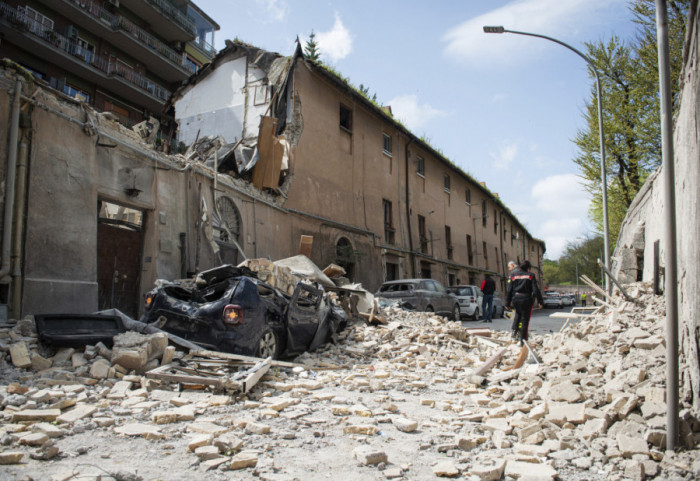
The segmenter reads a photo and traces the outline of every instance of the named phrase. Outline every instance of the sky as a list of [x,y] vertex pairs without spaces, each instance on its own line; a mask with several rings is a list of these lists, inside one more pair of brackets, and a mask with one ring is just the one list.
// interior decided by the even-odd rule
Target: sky
[[584,60],[555,42],[513,34],[483,34],[483,25],[501,25],[508,29],[551,36],[585,52],[585,42],[604,41],[615,35],[628,42],[635,34],[627,0],[435,0],[431,1],[403,0],[196,0],[196,4],[222,27],[215,34],[215,48],[225,48],[225,40],[237,38],[255,46],[285,55],[292,55],[297,36],[304,42],[314,30],[322,59],[357,86],[363,85],[416,135],[424,138],[458,166],[497,194],[533,236],[546,241],[548,259],[558,259],[568,243],[596,233],[587,215],[590,203],[573,160],[579,153],[573,139],[585,124],[583,113],[594,84]]

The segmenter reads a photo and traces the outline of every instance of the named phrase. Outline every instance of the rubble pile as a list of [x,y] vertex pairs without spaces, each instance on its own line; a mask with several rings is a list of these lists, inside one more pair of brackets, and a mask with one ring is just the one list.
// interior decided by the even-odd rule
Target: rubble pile
[[[562,333],[532,337],[529,343],[542,360],[514,368],[520,349],[507,333],[470,329],[432,314],[388,308],[376,312],[387,324],[374,326],[360,320],[339,335],[338,342],[270,368],[250,393],[231,396],[190,385],[162,383],[141,374],[164,357],[181,359],[184,354],[164,345],[162,338],[117,340],[111,350],[101,345],[52,353],[37,343],[30,319],[0,330],[0,348],[5,354],[2,367],[0,444],[1,477],[52,479],[125,479],[125,466],[132,479],[161,479],[226,478],[226,470],[236,470],[236,479],[286,480],[337,477],[348,479],[430,479],[453,476],[476,480],[521,479],[693,479],[700,476],[699,427],[686,409],[682,411],[681,432],[686,451],[665,452],[663,298],[653,296],[644,284],[631,287],[632,302],[616,297],[607,301],[613,306],[568,326]],[[123,358],[140,362],[126,367],[115,361]]]

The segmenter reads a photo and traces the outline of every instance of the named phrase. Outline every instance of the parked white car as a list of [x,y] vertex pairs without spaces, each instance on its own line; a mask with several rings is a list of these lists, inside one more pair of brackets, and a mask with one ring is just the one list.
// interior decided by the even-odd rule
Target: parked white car
[[483,294],[480,288],[474,285],[459,285],[446,287],[446,290],[456,296],[459,302],[461,317],[467,317],[473,320],[477,320],[481,318]]
[[563,303],[562,298],[560,293],[554,292],[549,291],[545,293],[544,299],[544,308],[559,308],[563,307]]

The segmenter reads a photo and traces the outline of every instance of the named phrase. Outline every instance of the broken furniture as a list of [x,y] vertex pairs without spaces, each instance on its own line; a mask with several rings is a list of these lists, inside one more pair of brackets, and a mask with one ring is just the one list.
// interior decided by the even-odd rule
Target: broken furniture
[[96,344],[100,342],[111,347],[114,336],[127,331],[120,316],[101,314],[38,314],[34,316],[39,339],[43,342],[56,346],[75,347]]

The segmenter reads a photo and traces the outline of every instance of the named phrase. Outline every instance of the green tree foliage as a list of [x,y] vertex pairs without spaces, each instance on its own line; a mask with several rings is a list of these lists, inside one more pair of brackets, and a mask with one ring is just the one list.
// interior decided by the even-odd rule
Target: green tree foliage
[[[639,33],[628,45],[615,36],[606,41],[587,43],[587,56],[592,59],[600,75],[603,103],[610,237],[613,247],[628,208],[646,179],[661,164],[661,144],[658,84],[658,61],[656,41],[655,5],[653,0],[635,0],[630,4]],[[578,131],[575,141],[580,152],[574,160],[579,167],[586,188],[593,196],[590,215],[599,232],[603,233],[602,198],[597,98],[595,84],[591,90],[591,99],[585,110],[586,127]],[[668,7],[671,77],[674,81],[672,94],[676,100],[679,90],[678,81],[682,65],[683,45],[690,0],[668,0]]]
[[320,62],[320,52],[317,43],[315,39],[315,34],[313,29],[304,47],[304,55],[306,59],[316,62]]
[[557,262],[545,258],[543,266],[543,273],[545,281],[545,285],[576,285],[577,281],[577,276],[585,275],[598,284],[602,284],[601,269],[596,261],[603,256],[603,240],[602,236],[596,236],[594,237],[588,237],[568,244],[564,252]]

